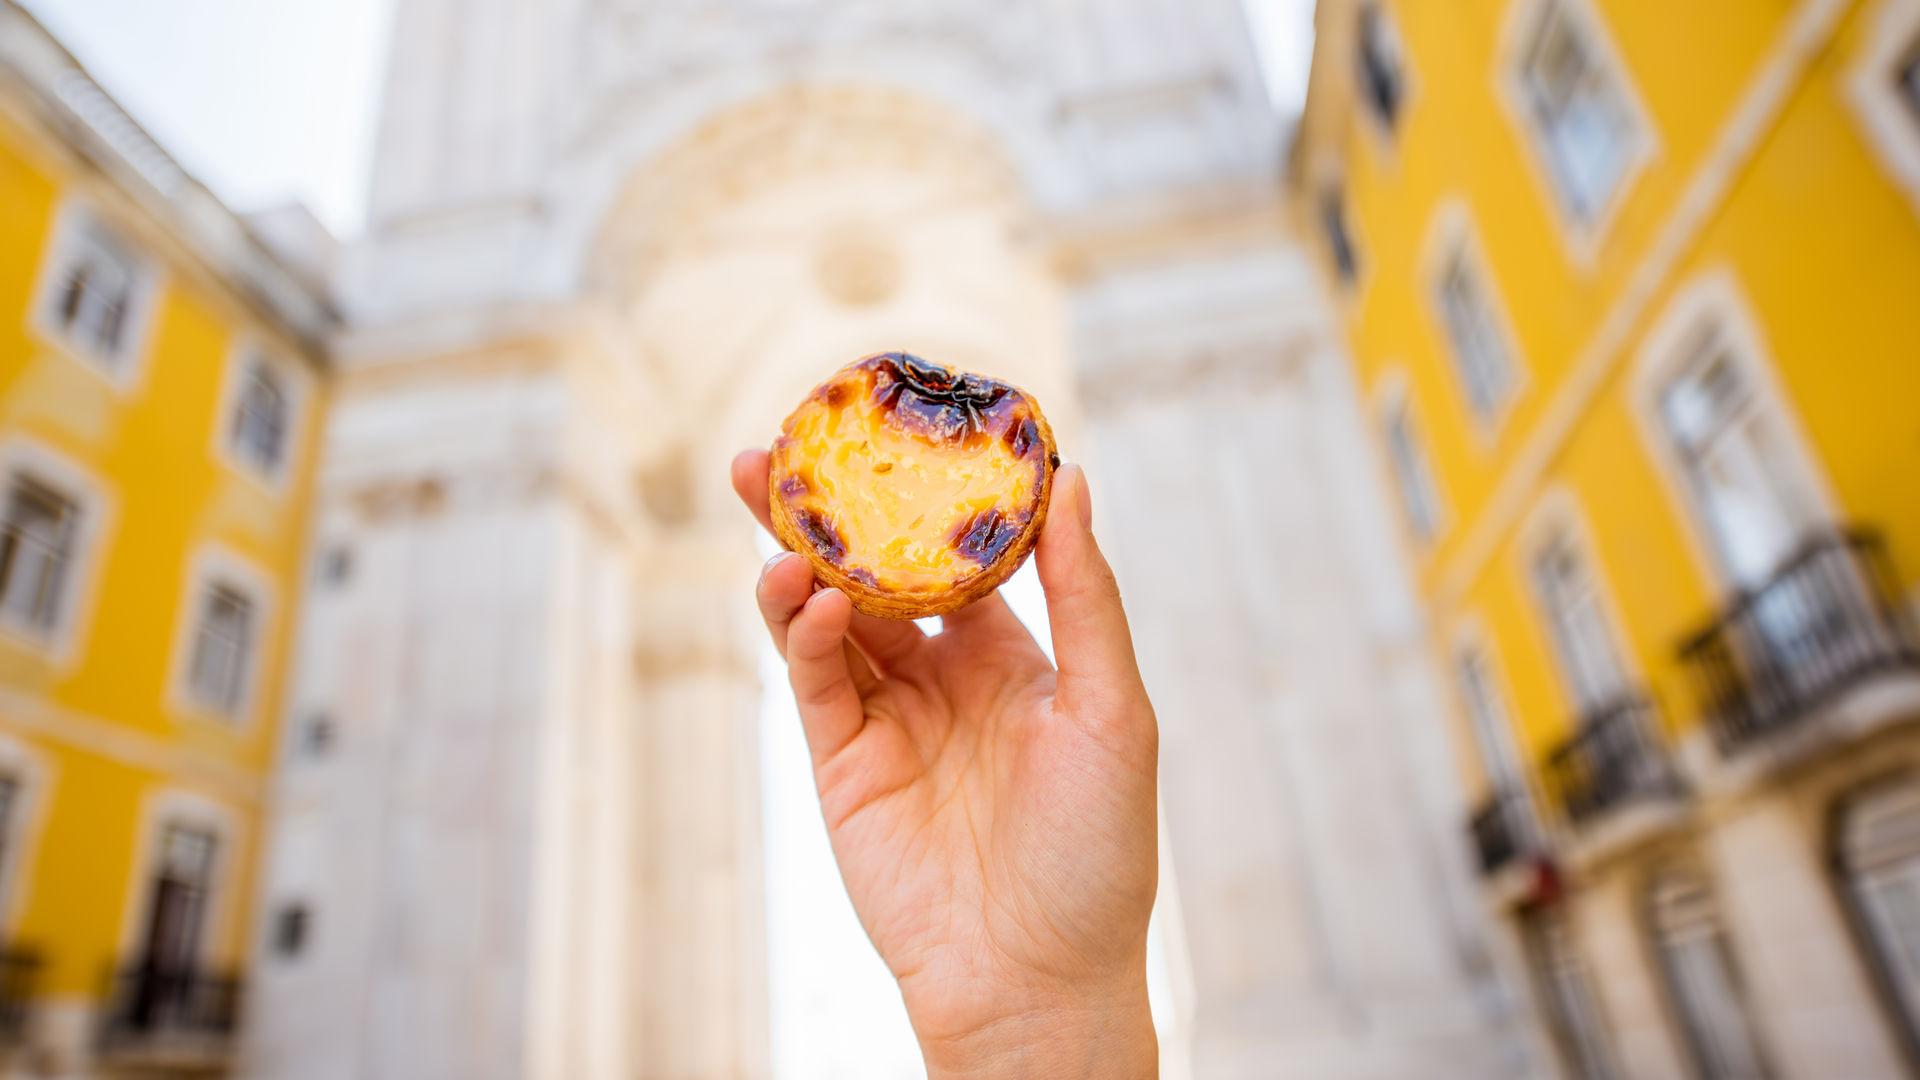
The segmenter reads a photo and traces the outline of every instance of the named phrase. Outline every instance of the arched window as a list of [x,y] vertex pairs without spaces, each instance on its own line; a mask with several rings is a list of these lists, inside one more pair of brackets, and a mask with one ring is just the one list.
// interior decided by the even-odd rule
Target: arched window
[[1873,960],[1888,987],[1910,1041],[1920,1032],[1920,781],[1908,780],[1868,791],[1844,807],[1839,823],[1837,861],[1845,890]]
[[1701,874],[1678,868],[1657,876],[1648,889],[1653,936],[1671,999],[1680,1018],[1699,1073],[1703,1080],[1763,1080],[1768,1074],[1736,970],[1730,957],[1716,904]]

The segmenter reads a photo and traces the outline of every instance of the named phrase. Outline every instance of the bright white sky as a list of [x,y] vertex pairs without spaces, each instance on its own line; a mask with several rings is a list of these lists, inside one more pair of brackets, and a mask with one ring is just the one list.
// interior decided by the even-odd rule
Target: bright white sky
[[[298,200],[306,203],[338,236],[351,237],[362,229],[379,93],[384,74],[391,0],[21,0],[182,164],[238,210],[246,211]],[[803,741],[777,656],[768,649],[762,665],[770,691],[763,712],[773,1051],[780,1080],[907,1080],[922,1074],[897,991],[858,926],[837,875],[817,809]],[[1298,110],[1311,57],[1311,0],[1244,0],[1261,49],[1272,98],[1284,114]],[[1044,601],[1030,566],[1005,589],[1017,612],[1046,644]],[[1164,985],[1155,985],[1156,1013],[1166,1005]]]

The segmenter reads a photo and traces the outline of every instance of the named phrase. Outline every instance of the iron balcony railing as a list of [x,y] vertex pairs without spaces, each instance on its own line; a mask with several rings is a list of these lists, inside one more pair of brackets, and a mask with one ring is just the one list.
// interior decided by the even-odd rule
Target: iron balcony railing
[[1492,875],[1526,855],[1536,854],[1538,847],[1537,836],[1528,799],[1523,791],[1514,786],[1502,785],[1471,816],[1470,827],[1482,873]]
[[100,1041],[104,1051],[136,1053],[147,1051],[169,1053],[179,1049],[219,1055],[229,1049],[238,1021],[241,982],[237,978],[198,971],[171,969],[148,962],[123,968],[112,975]]
[[29,1010],[42,964],[40,956],[35,950],[24,948],[11,948],[0,952],[0,1046],[19,1046],[24,1039]]
[[1713,624],[1681,645],[1680,654],[1698,682],[1715,739],[1723,753],[1733,753],[1772,733],[1790,727],[1867,678],[1883,672],[1920,666],[1920,650],[1898,600],[1898,590],[1881,539],[1870,531],[1852,530],[1820,533],[1804,544],[1762,585],[1739,594]]
[[1591,711],[1581,719],[1577,732],[1553,750],[1547,760],[1549,780],[1568,820],[1575,825],[1585,824],[1635,797],[1674,795],[1680,790],[1677,776],[1666,753],[1655,736],[1657,712],[1646,698],[1633,694],[1607,706]]

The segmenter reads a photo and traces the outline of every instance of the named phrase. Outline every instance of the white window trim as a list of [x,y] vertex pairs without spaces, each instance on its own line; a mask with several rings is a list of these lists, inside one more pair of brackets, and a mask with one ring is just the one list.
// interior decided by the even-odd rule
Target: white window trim
[[[1414,106],[1423,95],[1423,87],[1417,78],[1404,35],[1401,31],[1399,14],[1393,0],[1363,0],[1352,7],[1352,45],[1350,52],[1354,66],[1354,98],[1358,112],[1364,114],[1362,125],[1368,132],[1377,157],[1385,163],[1398,164],[1400,144]],[[1365,97],[1360,67],[1361,29],[1361,11],[1366,8],[1375,9],[1395,47],[1401,80],[1397,127],[1389,127],[1381,120]]]
[[[1393,366],[1381,374],[1372,393],[1373,404],[1371,409],[1373,438],[1379,441],[1383,460],[1388,470],[1388,481],[1394,494],[1401,531],[1415,551],[1429,554],[1440,545],[1453,524],[1451,505],[1439,472],[1435,466],[1427,428],[1415,406],[1405,368]],[[1386,437],[1389,417],[1397,411],[1405,413],[1417,443],[1431,489],[1433,518],[1429,533],[1423,537],[1415,528],[1392,449]]]
[[[1328,164],[1317,170],[1316,183],[1305,190],[1311,191],[1310,224],[1316,260],[1325,267],[1334,302],[1351,317],[1356,316],[1363,306],[1372,283],[1373,267],[1363,242],[1358,222],[1353,211],[1353,191],[1348,177],[1342,169]],[[1342,214],[1355,261],[1355,273],[1350,281],[1342,279],[1332,256],[1326,236],[1323,210],[1324,200],[1331,193],[1337,193],[1341,199]]]
[[[70,196],[59,207],[42,254],[28,310],[27,325],[31,336],[108,382],[117,392],[128,396],[139,389],[144,379],[152,332],[163,287],[161,263],[138,247],[129,230],[79,196]],[[50,309],[61,282],[61,271],[89,224],[121,240],[138,263],[137,284],[127,315],[126,340],[118,357],[102,357],[74,340],[50,320]]]
[[[202,544],[191,557],[178,607],[166,703],[169,711],[236,731],[248,731],[259,721],[263,703],[267,648],[272,640],[278,596],[270,574],[224,545],[210,541]],[[192,665],[204,597],[208,588],[216,583],[230,586],[245,594],[254,606],[239,707],[229,714],[199,699],[192,687]]]
[[148,791],[141,801],[132,866],[134,871],[121,917],[118,949],[112,961],[116,969],[136,958],[152,901],[154,869],[165,829],[178,825],[205,831],[215,837],[216,846],[207,908],[197,946],[197,961],[202,970],[224,959],[238,967],[245,949],[236,937],[233,922],[238,913],[237,898],[242,860],[236,856],[246,835],[242,815],[233,808],[199,792],[169,787]]
[[1730,267],[1719,267],[1702,272],[1677,290],[1644,339],[1635,358],[1631,378],[1631,410],[1698,572],[1725,593],[1741,587],[1720,560],[1717,546],[1697,501],[1687,470],[1668,433],[1661,403],[1664,390],[1696,356],[1692,348],[1703,328],[1714,326],[1724,334],[1730,355],[1761,400],[1761,407],[1775,420],[1788,448],[1794,474],[1787,477],[1819,520],[1837,523],[1839,502],[1810,448],[1811,444],[1780,385],[1756,315]]
[[53,780],[53,769],[47,764],[45,756],[29,744],[10,735],[0,734],[0,771],[12,776],[18,785],[12,819],[5,824],[4,854],[0,856],[0,935],[11,941],[32,891],[33,872],[37,865],[39,840],[42,834]]
[[1460,660],[1469,653],[1478,655],[1485,668],[1494,693],[1498,695],[1505,710],[1507,723],[1499,752],[1508,759],[1497,768],[1511,768],[1514,774],[1511,778],[1517,793],[1526,801],[1528,812],[1536,829],[1540,830],[1543,824],[1538,811],[1538,794],[1534,789],[1536,772],[1525,750],[1515,697],[1503,658],[1479,613],[1468,611],[1458,615],[1446,637],[1445,671],[1452,697],[1458,704],[1470,743],[1490,793],[1496,789],[1500,781],[1495,764],[1486,760],[1459,680]]
[[[1620,213],[1660,151],[1659,136],[1635,82],[1624,63],[1605,22],[1591,0],[1511,0],[1501,28],[1494,64],[1494,97],[1516,129],[1524,146],[1522,158],[1549,208],[1549,215],[1574,266],[1587,271],[1595,266],[1599,252]],[[1606,206],[1590,221],[1581,221],[1570,210],[1542,146],[1522,72],[1529,48],[1542,20],[1555,4],[1562,4],[1585,31],[1600,63],[1619,87],[1635,132],[1620,178]]]
[[[1646,691],[1651,685],[1627,631],[1627,622],[1619,605],[1608,566],[1599,556],[1600,549],[1575,493],[1556,483],[1540,496],[1516,533],[1514,574],[1529,617],[1536,623],[1536,632],[1551,661],[1553,685],[1568,724],[1576,725],[1584,718],[1556,644],[1551,619],[1542,605],[1534,572],[1539,556],[1551,544],[1564,538],[1593,580],[1596,600],[1604,614],[1605,630],[1618,662],[1625,689]],[[1568,727],[1568,735],[1577,734],[1577,727]]]
[[[1531,366],[1527,361],[1504,294],[1466,201],[1457,195],[1444,198],[1434,212],[1420,255],[1421,279],[1419,290],[1432,322],[1434,334],[1445,357],[1458,403],[1474,435],[1474,448],[1483,456],[1493,453],[1519,400],[1532,386]],[[1473,406],[1439,295],[1447,273],[1457,259],[1464,261],[1479,283],[1511,366],[1511,380],[1504,397],[1484,416]]]
[[1920,113],[1904,101],[1894,84],[1895,68],[1920,41],[1920,0],[1882,0],[1871,17],[1870,27],[1861,36],[1864,44],[1850,74],[1848,88],[1849,103],[1875,154],[1920,213]]
[[69,672],[84,654],[84,646],[94,612],[100,567],[117,509],[104,483],[83,467],[36,440],[15,434],[0,441],[0,501],[6,497],[15,477],[24,474],[40,480],[73,501],[78,511],[69,572],[50,631],[43,633],[0,619],[0,641],[42,657],[57,671]]
[[[239,334],[227,350],[218,411],[211,427],[210,452],[215,461],[256,484],[276,499],[284,497],[301,467],[301,455],[305,445],[308,404],[314,393],[313,379],[303,362],[254,335]],[[281,377],[289,398],[284,448],[278,467],[269,474],[238,455],[232,445],[234,415],[251,365],[256,361],[271,366]]]

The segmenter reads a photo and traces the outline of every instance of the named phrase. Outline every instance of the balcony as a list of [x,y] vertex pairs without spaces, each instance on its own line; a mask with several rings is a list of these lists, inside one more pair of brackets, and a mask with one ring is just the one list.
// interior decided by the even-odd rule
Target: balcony
[[112,976],[100,1037],[102,1059],[152,1072],[194,1073],[218,1070],[229,1062],[238,1021],[240,982],[236,978],[197,971],[168,970],[149,963],[124,968]]
[[1531,810],[1526,795],[1516,787],[1502,786],[1473,813],[1470,826],[1482,873],[1491,876],[1516,863],[1524,856],[1536,854],[1539,847]]
[[1671,797],[1680,791],[1677,775],[1656,737],[1656,711],[1646,699],[1631,695],[1612,705],[1592,711],[1581,720],[1577,733],[1555,748],[1548,757],[1548,779],[1569,822],[1583,827],[1633,799]]
[[1700,686],[1712,734],[1723,756],[1730,756],[1799,724],[1849,691],[1882,674],[1920,668],[1920,651],[1901,611],[1895,581],[1879,537],[1866,531],[1836,531],[1812,537],[1760,587],[1741,593],[1712,625],[1683,644],[1679,653]]

